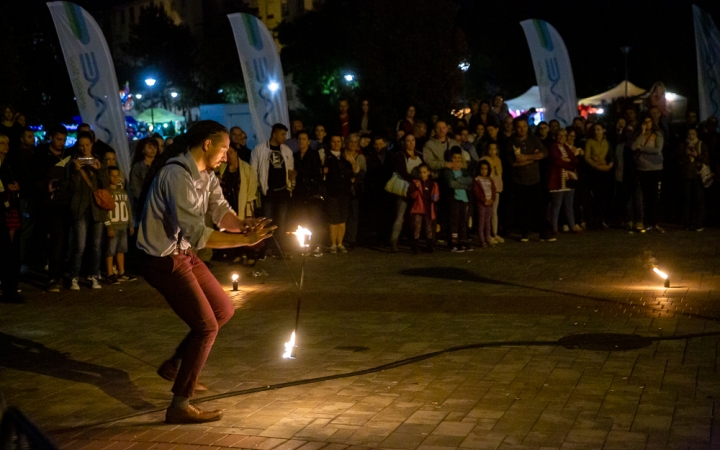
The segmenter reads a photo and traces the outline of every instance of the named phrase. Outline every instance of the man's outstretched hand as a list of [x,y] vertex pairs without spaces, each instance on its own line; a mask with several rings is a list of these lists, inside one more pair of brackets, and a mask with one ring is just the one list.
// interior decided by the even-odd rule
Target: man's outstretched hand
[[[251,231],[245,235],[248,243],[246,245],[252,246],[268,238],[272,237],[272,233],[278,226],[271,226],[266,228],[263,223],[261,225],[251,229]],[[266,222],[269,223],[270,221]]]

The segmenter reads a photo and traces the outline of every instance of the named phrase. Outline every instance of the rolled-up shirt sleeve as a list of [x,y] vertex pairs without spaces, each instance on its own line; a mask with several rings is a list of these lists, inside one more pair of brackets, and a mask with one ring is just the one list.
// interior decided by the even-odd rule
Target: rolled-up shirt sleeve
[[209,174],[209,181],[208,192],[209,190],[208,207],[207,211],[211,217],[214,224],[219,225],[224,216],[229,212],[234,212],[231,206],[224,197],[218,177],[213,174]]

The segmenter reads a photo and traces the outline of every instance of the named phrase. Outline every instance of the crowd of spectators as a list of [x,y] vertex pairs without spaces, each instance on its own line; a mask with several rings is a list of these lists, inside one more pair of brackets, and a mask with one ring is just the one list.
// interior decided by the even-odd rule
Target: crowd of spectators
[[[378,124],[368,100],[361,101],[355,114],[348,101],[340,100],[335,120],[308,129],[300,120],[293,120],[289,131],[282,123],[273,126],[270,139],[248,149],[246,132],[236,126],[229,130],[230,146],[226,161],[217,172],[225,198],[241,217],[266,216],[279,227],[276,238],[255,248],[226,252],[235,261],[251,265],[266,255],[289,258],[297,249],[285,236],[299,224],[313,230],[313,255],[344,253],[359,244],[395,253],[408,246],[413,253],[434,252],[441,244],[454,253],[495,246],[511,239],[524,243],[534,239],[550,243],[562,236],[615,227],[634,233],[665,233],[664,224],[696,231],[719,223],[718,184],[712,182],[720,171],[720,135],[716,116],[699,123],[696,112],[688,112],[685,123],[672,127],[662,93],[659,83],[643,105],[619,109],[612,122],[578,116],[566,129],[555,120],[531,126],[527,114],[512,118],[501,96],[469,103],[468,113],[461,116],[419,118],[413,104],[395,124]],[[9,104],[0,106],[0,243],[3,301],[17,301],[17,279],[30,271],[46,271],[48,291],[58,292],[63,285],[77,291],[81,284],[100,290],[103,280],[111,285],[135,279],[125,272],[125,252],[132,252],[135,221],[140,217],[149,180],[168,158],[184,151],[182,135],[166,141],[155,135],[135,142],[130,173],[124,174],[116,164],[115,151],[96,137],[88,124],[79,125],[76,144],[66,148],[67,130],[62,125],[48,128],[43,141],[36,145],[35,134]],[[109,206],[101,201],[100,191],[106,191],[112,199]]]

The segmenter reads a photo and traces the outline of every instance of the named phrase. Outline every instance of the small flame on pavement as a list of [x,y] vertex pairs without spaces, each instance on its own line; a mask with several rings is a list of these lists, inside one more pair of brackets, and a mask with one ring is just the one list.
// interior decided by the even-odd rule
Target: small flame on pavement
[[[301,247],[309,247],[309,243],[307,242],[312,235],[311,230],[298,226],[297,231],[290,233],[295,235],[297,238]],[[306,237],[308,238],[306,241]]]
[[668,274],[660,270],[656,267],[654,267],[653,270],[655,273],[664,279],[668,279]]
[[293,358],[292,353],[294,346],[295,348],[296,334],[294,330],[291,335],[290,341],[289,341],[284,344],[285,348],[285,351],[283,355],[283,358],[287,359],[289,358]]

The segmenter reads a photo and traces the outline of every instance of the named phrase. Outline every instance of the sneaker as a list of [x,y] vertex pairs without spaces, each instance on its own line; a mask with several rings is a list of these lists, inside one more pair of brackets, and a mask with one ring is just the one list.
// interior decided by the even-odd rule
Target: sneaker
[[463,253],[465,250],[460,246],[454,246],[451,250],[451,252],[458,253]]
[[697,228],[693,231],[700,232],[704,231],[704,228],[702,227],[698,227],[700,228]]
[[644,227],[643,222],[636,222],[635,225],[635,230],[638,231],[644,231],[645,228]]
[[490,245],[495,245],[495,243],[488,244],[487,242],[483,242],[481,245],[482,248],[486,248]]
[[339,245],[337,248],[337,249],[339,252],[344,254],[347,253],[347,248],[343,245]]
[[117,275],[113,274],[109,275],[108,275],[106,279],[107,284],[112,285],[116,285],[120,284],[120,282]]
[[489,241],[490,244],[494,244],[493,245],[498,243],[498,241],[495,237],[491,237]]
[[337,252],[337,246],[334,245],[330,247],[329,253],[334,254],[338,253]]
[[46,290],[49,292],[60,292],[60,285],[56,280],[52,279],[48,282]]
[[522,236],[520,240],[520,242],[526,243],[529,242],[529,237],[527,236]]
[[555,236],[551,236],[546,239],[547,242],[553,242],[557,241],[557,238]]
[[574,228],[573,227],[573,232],[576,233],[582,233],[584,231],[582,227],[576,224]]
[[101,289],[102,287],[97,278],[93,278],[91,279],[92,283],[92,289]]
[[128,275],[125,273],[122,274],[117,276],[117,280],[120,282],[134,281],[137,280],[137,277],[132,276]]
[[472,252],[474,249],[469,245],[463,245],[462,247],[464,251],[468,252]]
[[570,231],[569,227],[566,223],[566,225],[563,225],[562,230],[562,231],[567,233],[568,232]]
[[503,238],[498,235],[494,237],[495,241],[498,243],[503,243],[505,242],[504,238]]
[[312,253],[314,255],[312,256],[319,257],[323,255],[323,253],[320,247],[318,246],[316,246]]
[[78,278],[73,278],[71,281],[70,290],[78,291],[80,288],[78,282],[79,281]]
[[628,221],[626,224],[626,229],[629,230],[633,230],[633,225],[634,225],[632,221]]
[[657,225],[653,227],[654,231],[658,233],[663,234],[665,233],[665,230],[658,225]]

